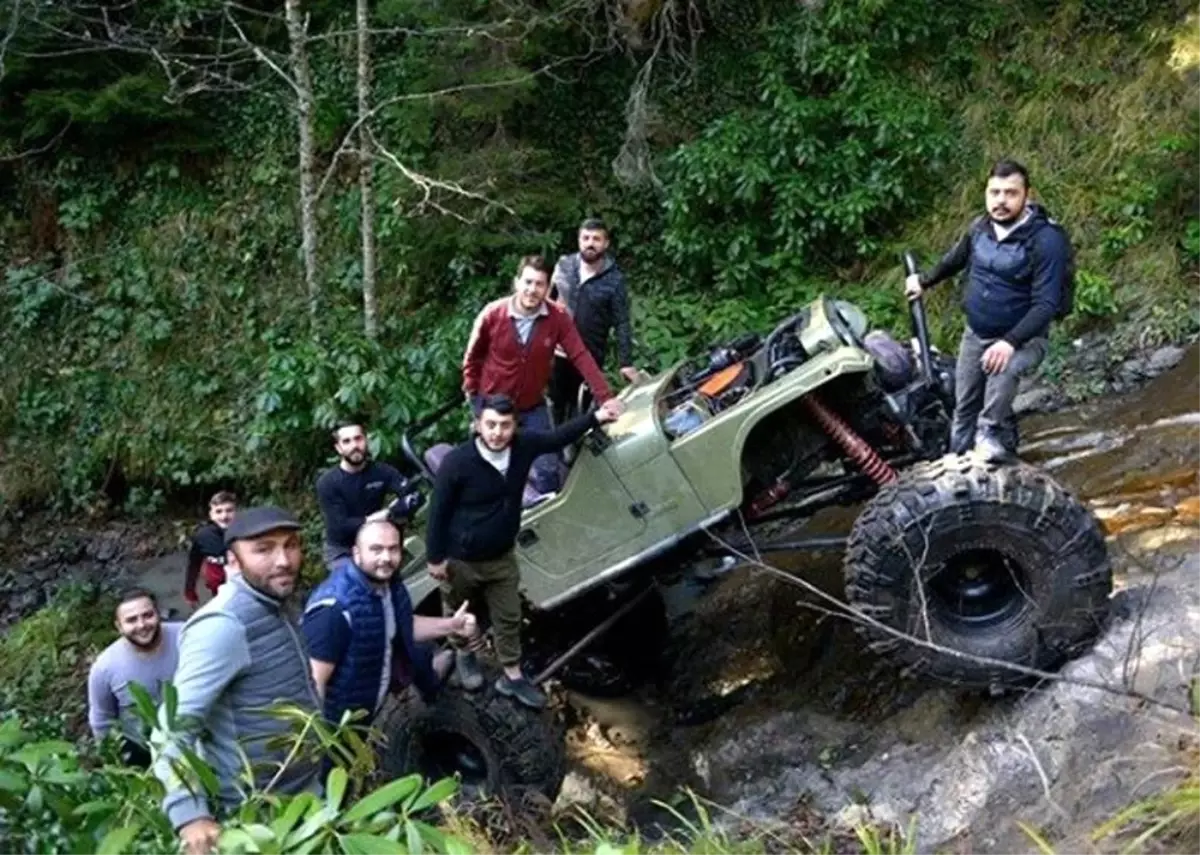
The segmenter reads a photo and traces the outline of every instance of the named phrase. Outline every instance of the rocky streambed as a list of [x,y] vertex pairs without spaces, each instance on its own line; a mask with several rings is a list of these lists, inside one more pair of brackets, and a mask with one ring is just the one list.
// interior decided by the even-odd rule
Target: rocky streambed
[[[1200,384],[1200,352],[1193,346],[1172,370],[1132,393],[1025,419],[1023,457],[1046,468],[1091,506],[1107,530],[1117,578],[1113,621],[1092,651],[1068,664],[1058,679],[998,699],[909,679],[866,649],[846,621],[823,612],[817,599],[803,589],[752,567],[737,568],[675,624],[663,678],[628,698],[573,698],[584,719],[572,735],[576,767],[564,797],[644,823],[664,818],[647,805],[685,785],[727,809],[725,822],[748,818],[788,833],[814,814],[847,828],[864,821],[905,825],[915,816],[920,851],[1037,851],[1020,820],[1066,851],[1082,851],[1092,830],[1132,800],[1175,782],[1197,765],[1196,721],[1188,714],[1190,688],[1200,672]],[[774,562],[830,593],[841,595],[840,556],[790,555]],[[851,510],[821,517],[809,524],[830,531],[849,526]]]

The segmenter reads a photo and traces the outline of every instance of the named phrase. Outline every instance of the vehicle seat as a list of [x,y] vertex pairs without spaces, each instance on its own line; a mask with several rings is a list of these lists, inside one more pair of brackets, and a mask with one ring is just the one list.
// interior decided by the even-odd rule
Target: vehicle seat
[[453,448],[451,444],[442,442],[432,446],[423,454],[423,459],[430,472],[435,475],[445,458]]
[[882,330],[874,330],[863,339],[863,345],[875,360],[877,376],[886,391],[893,392],[906,387],[915,377],[915,362],[911,351]]

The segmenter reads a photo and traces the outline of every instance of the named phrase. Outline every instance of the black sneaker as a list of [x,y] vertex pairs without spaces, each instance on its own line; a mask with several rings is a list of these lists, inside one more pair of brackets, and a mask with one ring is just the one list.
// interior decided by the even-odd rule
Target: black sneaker
[[477,660],[476,654],[470,651],[458,650],[455,653],[455,669],[459,686],[468,691],[475,691],[482,687],[484,681],[484,677]]
[[502,695],[512,698],[529,707],[536,709],[543,709],[547,702],[546,696],[530,681],[524,677],[514,680],[503,674],[495,681],[495,689]]

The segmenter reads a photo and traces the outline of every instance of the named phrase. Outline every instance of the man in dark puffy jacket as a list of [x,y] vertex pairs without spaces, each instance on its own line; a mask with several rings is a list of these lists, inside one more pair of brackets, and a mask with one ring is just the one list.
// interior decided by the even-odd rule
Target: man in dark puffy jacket
[[[572,316],[585,345],[597,364],[603,368],[606,361],[610,334],[615,330],[620,374],[629,383],[635,382],[639,373],[632,360],[632,339],[629,301],[624,274],[609,253],[610,237],[607,225],[600,218],[590,218],[583,221],[578,231],[578,252],[563,256],[558,260],[551,279],[552,295]],[[561,350],[556,355],[551,386],[555,422],[561,424],[574,409],[584,378]]]
[[425,698],[432,697],[453,659],[449,652],[435,657],[426,642],[452,634],[471,640],[476,632],[475,617],[463,605],[449,618],[414,615],[412,602],[398,573],[402,557],[401,535],[397,527],[387,519],[366,521],[358,531],[352,553],[353,563],[341,562],[309,597],[302,624],[309,652],[313,680],[322,698],[325,718],[336,725],[345,711],[366,710],[368,722],[379,710],[391,689],[413,684]]
[[1007,458],[1016,452],[1015,420],[1012,408],[1021,376],[1035,370],[1047,354],[1049,327],[1064,305],[1071,250],[1064,234],[1040,206],[1029,201],[1030,184],[1027,169],[1013,160],[1000,160],[990,170],[985,193],[987,215],[977,219],[956,245],[929,271],[906,278],[906,294],[912,300],[937,283],[967,269],[968,273],[963,303],[966,319],[956,367],[956,404],[951,435],[951,450],[959,454],[974,450],[989,461]]

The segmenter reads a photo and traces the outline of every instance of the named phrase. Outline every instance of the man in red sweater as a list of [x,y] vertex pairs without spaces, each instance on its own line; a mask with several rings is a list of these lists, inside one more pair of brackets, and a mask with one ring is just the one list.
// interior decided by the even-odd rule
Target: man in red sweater
[[[560,347],[585,380],[596,402],[602,404],[614,396],[598,365],[584,344],[569,314],[561,307],[547,300],[550,283],[550,267],[542,256],[532,255],[520,259],[512,296],[495,300],[484,307],[475,320],[463,360],[463,387],[477,415],[479,401],[485,395],[502,394],[512,399],[517,410],[518,426],[523,429],[545,431],[551,429],[551,420],[544,394],[552,371],[555,348]],[[535,460],[531,476],[533,487],[542,494],[554,492],[560,487],[557,454],[545,454]],[[623,405],[617,404],[617,414],[623,411]]]

